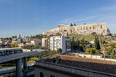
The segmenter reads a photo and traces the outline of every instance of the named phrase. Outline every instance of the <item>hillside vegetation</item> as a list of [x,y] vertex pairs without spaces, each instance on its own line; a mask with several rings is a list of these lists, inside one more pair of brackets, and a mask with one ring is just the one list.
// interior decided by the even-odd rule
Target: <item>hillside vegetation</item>
[[74,37],[76,37],[73,39],[76,39],[80,40],[85,39],[87,41],[93,41],[94,40],[94,36],[90,34],[85,35],[81,34],[71,34],[68,36],[71,40],[73,36]]

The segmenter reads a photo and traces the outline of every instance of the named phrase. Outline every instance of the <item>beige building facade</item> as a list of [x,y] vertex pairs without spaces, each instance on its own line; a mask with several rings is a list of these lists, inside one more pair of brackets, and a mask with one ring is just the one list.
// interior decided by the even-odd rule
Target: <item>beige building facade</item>
[[49,38],[42,38],[42,47],[49,49]]
[[58,25],[58,28],[53,29],[49,31],[44,32],[43,35],[48,35],[46,36],[55,35],[57,33],[61,33],[62,35],[67,36],[69,34],[77,33],[78,34],[92,34],[90,33],[95,32],[99,35],[109,35],[110,34],[110,30],[107,28],[106,23],[90,24],[79,25],[77,26],[73,23],[72,22],[69,26],[63,25]]

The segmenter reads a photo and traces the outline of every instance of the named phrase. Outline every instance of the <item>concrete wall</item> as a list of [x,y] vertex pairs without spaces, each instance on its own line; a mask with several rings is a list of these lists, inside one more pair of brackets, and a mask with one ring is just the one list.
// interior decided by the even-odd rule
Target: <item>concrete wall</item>
[[54,75],[56,77],[71,77],[69,76],[58,73],[54,73],[56,72],[49,71],[39,68],[40,69],[36,68],[35,71],[35,76],[33,77],[40,77],[40,73],[41,71],[44,75],[44,77],[50,77],[50,75]]
[[[103,56],[95,55],[91,55],[79,53],[73,53],[76,54],[82,57],[91,58],[97,59],[104,60],[104,58],[101,57]],[[116,61],[116,59],[112,59],[106,58],[105,59],[105,60],[110,61]]]
[[86,54],[74,53],[82,57],[90,58],[99,59],[103,56],[95,55],[90,55]]

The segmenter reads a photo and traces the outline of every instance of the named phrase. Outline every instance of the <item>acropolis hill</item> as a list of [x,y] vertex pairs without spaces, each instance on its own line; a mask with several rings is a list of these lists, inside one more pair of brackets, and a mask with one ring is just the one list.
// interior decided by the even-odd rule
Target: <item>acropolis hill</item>
[[49,31],[43,33],[43,35],[48,35],[46,36],[55,35],[57,33],[59,33],[65,36],[67,36],[69,34],[74,34],[72,33],[79,34],[92,34],[90,33],[95,32],[99,35],[109,35],[110,34],[110,30],[107,28],[106,23],[102,23],[92,24],[88,24],[80,25],[76,26],[76,24],[72,23],[68,26],[64,25],[58,25],[58,28],[53,29]]

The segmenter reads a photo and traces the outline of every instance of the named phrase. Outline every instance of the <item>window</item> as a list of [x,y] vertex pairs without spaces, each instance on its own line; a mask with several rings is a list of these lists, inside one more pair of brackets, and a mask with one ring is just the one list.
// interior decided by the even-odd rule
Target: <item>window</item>
[[85,30],[85,27],[83,27],[83,30]]
[[93,28],[94,30],[94,25]]
[[102,26],[101,24],[101,28],[102,30]]
[[91,31],[91,26],[90,29]]
[[56,77],[54,75],[50,75],[50,77]]
[[86,27],[86,30],[88,30],[88,27]]
[[44,77],[44,75],[41,71],[40,73],[40,77]]

